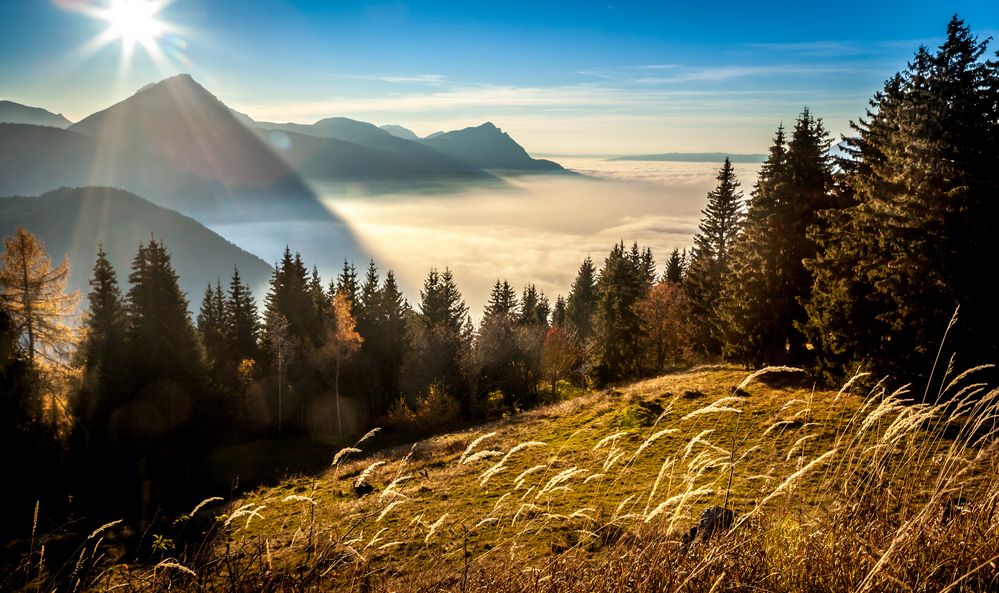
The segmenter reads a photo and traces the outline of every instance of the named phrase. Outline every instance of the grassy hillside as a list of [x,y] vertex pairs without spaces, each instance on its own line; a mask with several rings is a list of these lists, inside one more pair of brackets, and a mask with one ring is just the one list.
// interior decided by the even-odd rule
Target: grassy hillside
[[[904,393],[815,390],[794,373],[774,372],[754,377],[734,368],[711,368],[645,381],[619,389],[594,392],[479,427],[373,453],[380,435],[336,453],[330,469],[322,475],[300,477],[257,491],[227,507],[214,522],[198,522],[200,509],[180,522],[181,529],[207,528],[212,546],[165,547],[158,570],[108,572],[102,582],[199,590],[222,583],[236,590],[316,589],[396,591],[455,590],[465,591],[756,590],[780,591],[989,590],[999,577],[999,524],[995,440],[998,392],[975,384],[973,374],[954,378],[943,404],[905,404]],[[726,505],[735,512],[733,528],[708,538],[688,536],[705,508]]]

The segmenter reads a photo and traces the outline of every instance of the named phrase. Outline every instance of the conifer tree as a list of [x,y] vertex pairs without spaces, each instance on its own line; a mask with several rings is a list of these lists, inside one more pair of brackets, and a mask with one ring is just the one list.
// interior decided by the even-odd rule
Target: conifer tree
[[584,343],[593,333],[593,317],[597,301],[597,272],[591,258],[587,256],[581,264],[576,277],[571,287],[570,293],[566,303],[566,325],[580,343]]
[[83,387],[74,404],[74,413],[85,432],[84,437],[92,445],[96,446],[95,441],[106,441],[109,429],[108,422],[111,414],[121,397],[121,392],[125,387],[122,380],[122,369],[125,358],[126,317],[124,304],[114,268],[108,260],[103,245],[99,245],[89,284],[88,308],[84,315],[84,339],[78,352],[84,371]]
[[667,261],[664,273],[664,278],[671,283],[678,285],[682,283],[688,264],[686,248],[681,252],[678,248],[674,248]]
[[555,304],[553,308],[551,326],[560,328],[564,330],[566,325],[566,300],[560,293],[556,299]]
[[88,308],[84,316],[84,339],[81,345],[80,353],[85,371],[100,383],[104,383],[115,362],[119,361],[123,353],[126,323],[125,309],[115,270],[107,258],[102,244],[100,243],[89,283]]
[[[720,323],[717,310],[723,281],[728,272],[732,246],[742,226],[741,200],[743,195],[739,188],[740,184],[736,178],[730,159],[726,158],[716,178],[718,184],[707,196],[708,204],[702,212],[703,217],[699,225],[699,231],[695,236],[690,262],[684,277],[684,287],[694,328],[693,339],[697,348],[714,355],[721,354]],[[670,261],[677,269],[673,271],[674,277],[683,270],[679,255],[675,249]]]
[[948,25],[946,40],[934,51],[921,46],[905,70],[892,77],[871,101],[866,119],[853,124],[855,136],[846,140],[848,157],[840,162],[845,177],[842,194],[854,205],[828,217],[812,232],[823,250],[806,264],[816,280],[808,307],[808,335],[821,352],[825,368],[839,374],[853,373],[857,367],[900,380],[929,376],[952,314],[960,304],[957,324],[949,331],[943,354],[956,350],[963,367],[996,360],[999,325],[991,279],[981,268],[984,254],[994,252],[994,231],[999,191],[999,62],[988,59],[987,41],[979,42],[964,22],[955,16]]
[[206,289],[197,318],[197,329],[208,360],[215,372],[216,380],[221,379],[222,373],[229,359],[226,347],[225,332],[229,322],[226,316],[225,300],[220,281],[218,279],[214,288],[210,283]]
[[779,128],[768,159],[763,166],[749,205],[744,230],[734,245],[728,274],[724,283],[718,309],[723,338],[723,352],[727,357],[755,366],[767,363],[801,363],[806,352],[804,336],[799,328],[806,316],[802,302],[810,295],[812,280],[802,261],[815,255],[817,246],[806,234],[807,229],[817,221],[819,212],[835,207],[840,203],[829,191],[832,180],[832,169],[828,154],[829,138],[822,122],[805,109],[797,120],[791,139],[785,147],[783,130]]
[[485,308],[485,317],[498,314],[509,315],[517,314],[519,305],[517,297],[515,292],[507,280],[503,280],[502,284],[498,278],[490,294],[490,297]]
[[260,323],[256,304],[250,288],[242,282],[238,269],[234,267],[225,304],[225,316],[227,323],[225,328],[226,350],[237,364],[247,359],[256,360],[259,355],[259,347]]
[[358,303],[359,295],[359,287],[357,277],[356,269],[352,263],[345,259],[343,263],[343,267],[336,280],[336,284],[335,293],[343,293],[353,312]]
[[639,355],[639,342],[641,335],[641,318],[635,306],[647,291],[647,277],[641,254],[636,244],[629,253],[622,243],[616,244],[605,260],[598,283],[599,298],[596,306],[594,327],[595,345],[595,374],[598,382],[607,383],[636,375],[640,366]]

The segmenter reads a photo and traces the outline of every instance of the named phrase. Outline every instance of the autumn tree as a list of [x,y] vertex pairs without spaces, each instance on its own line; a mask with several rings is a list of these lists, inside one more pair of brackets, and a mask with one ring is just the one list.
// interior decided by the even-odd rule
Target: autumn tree
[[641,320],[641,340],[649,370],[657,373],[679,363],[690,341],[690,306],[685,293],[679,285],[666,279],[656,284],[636,306]]
[[575,340],[565,331],[557,326],[553,326],[546,331],[543,343],[540,363],[544,373],[551,385],[552,400],[558,399],[558,382],[566,377],[578,361],[581,355],[581,351]]
[[4,240],[5,249],[0,258],[0,297],[20,337],[30,364],[35,364],[36,355],[40,355],[51,361],[63,362],[75,342],[75,333],[66,322],[74,313],[80,296],[77,292],[67,293],[66,288],[70,270],[67,259],[54,268],[41,240],[23,228],[18,228],[13,236]]
[[334,363],[334,388],[337,423],[337,434],[343,434],[343,426],[340,399],[340,378],[342,362],[348,358],[361,347],[363,339],[356,330],[356,322],[351,312],[351,305],[347,291],[338,291],[333,297],[331,322],[326,341],[325,348],[331,352]]

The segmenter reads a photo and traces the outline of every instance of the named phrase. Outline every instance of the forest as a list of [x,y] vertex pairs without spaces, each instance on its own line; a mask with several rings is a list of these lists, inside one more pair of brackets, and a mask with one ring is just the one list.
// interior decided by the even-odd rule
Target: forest
[[[141,525],[160,513],[178,512],[203,498],[204,464],[215,451],[243,444],[320,441],[338,449],[378,426],[382,443],[398,444],[490,419],[506,417],[579,393],[724,360],[747,367],[790,366],[805,368],[814,384],[833,386],[860,374],[862,385],[911,383],[917,401],[933,402],[950,371],[995,363],[999,349],[999,317],[990,273],[999,190],[999,60],[956,16],[939,48],[920,47],[906,68],[887,79],[834,158],[822,119],[805,107],[791,124],[776,126],[767,158],[753,187],[743,189],[728,158],[720,166],[691,249],[660,253],[622,238],[600,262],[586,256],[565,295],[546,295],[527,279],[498,278],[476,323],[449,268],[429,270],[415,302],[407,302],[391,270],[347,262],[328,286],[289,244],[277,263],[265,295],[254,294],[236,269],[219,271],[219,280],[198,297],[181,292],[167,243],[154,236],[138,246],[130,270],[115,270],[100,250],[85,295],[67,292],[68,263],[54,264],[39,240],[24,228],[5,240],[0,269],[0,441],[9,454],[6,537],[23,538],[32,534],[31,509],[42,508],[50,526],[68,521],[90,526],[118,518]],[[73,323],[83,302],[82,322]]]

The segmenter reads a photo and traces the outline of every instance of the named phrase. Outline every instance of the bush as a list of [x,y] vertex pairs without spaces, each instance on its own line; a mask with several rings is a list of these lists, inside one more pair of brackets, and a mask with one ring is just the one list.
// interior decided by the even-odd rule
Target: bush
[[432,384],[423,395],[417,398],[415,410],[406,402],[404,398],[400,398],[389,410],[386,417],[386,425],[398,433],[414,436],[442,432],[456,425],[459,417],[459,403],[438,384]]

